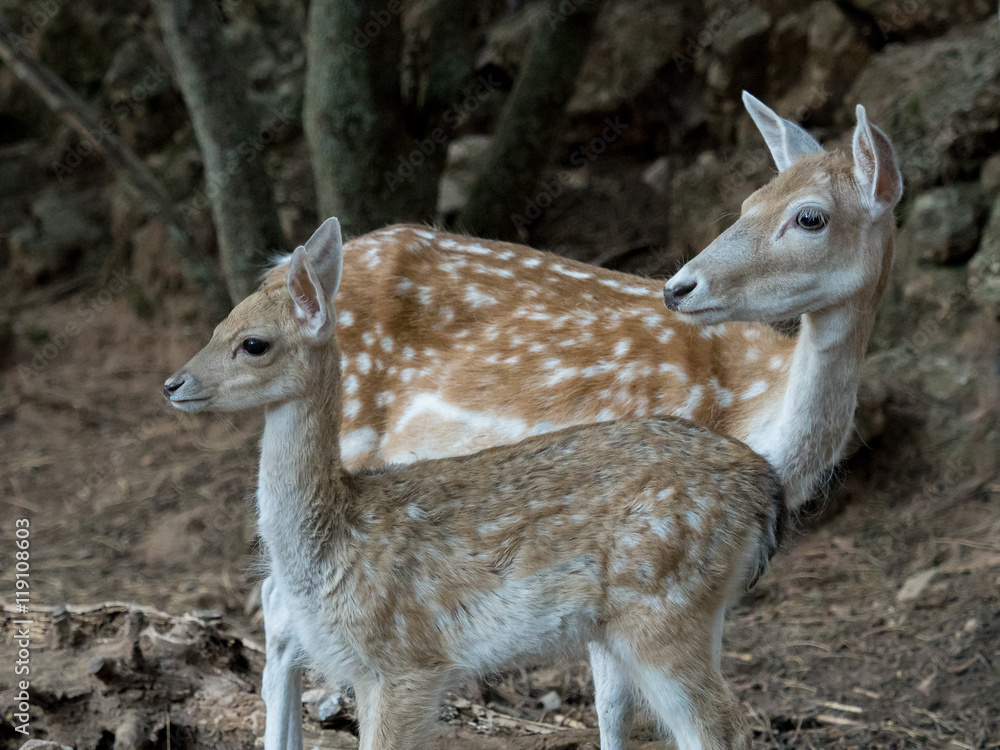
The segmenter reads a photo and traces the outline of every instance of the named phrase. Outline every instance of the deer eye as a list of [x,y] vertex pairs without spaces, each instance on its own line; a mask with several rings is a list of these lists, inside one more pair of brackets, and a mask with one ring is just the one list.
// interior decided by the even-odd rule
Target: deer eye
[[821,230],[827,226],[829,222],[829,217],[827,213],[816,207],[805,207],[798,212],[796,219],[796,223],[799,227],[809,231],[817,231]]
[[248,354],[252,356],[259,356],[265,353],[269,347],[269,343],[261,339],[252,337],[245,339],[242,343],[242,349]]

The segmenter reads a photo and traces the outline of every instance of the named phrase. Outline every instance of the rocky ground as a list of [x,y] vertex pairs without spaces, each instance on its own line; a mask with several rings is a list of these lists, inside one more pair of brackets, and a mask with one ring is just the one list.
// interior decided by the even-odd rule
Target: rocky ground
[[[721,2],[614,0],[605,11],[570,107],[571,120],[538,196],[528,198],[525,242],[638,274],[665,275],[716,236],[773,169],[764,145],[738,107],[744,87],[830,144],[845,146],[858,101],[898,145],[906,182],[895,265],[866,364],[855,451],[759,587],[729,618],[724,669],[748,707],[758,747],[1000,748],[1000,188],[1000,29],[994,4],[975,0],[889,0]],[[32,735],[81,749],[253,747],[261,733],[261,628],[253,568],[257,548],[250,505],[259,425],[252,420],[168,414],[159,397],[160,383],[204,342],[215,322],[175,261],[165,227],[90,147],[67,129],[5,67],[0,72],[0,547],[12,551],[18,517],[32,523]],[[111,0],[37,4],[0,0],[0,9],[30,46],[96,107],[107,125],[153,168],[192,218],[205,253],[217,252],[194,138],[147,9]],[[233,3],[233,55],[240,55],[266,136],[252,149],[270,166],[287,235],[305,238],[316,224],[312,181],[298,117],[302,89],[301,6],[285,0]],[[575,664],[498,677],[475,694],[456,696],[442,712],[442,747],[583,748],[597,741],[586,665]],[[506,94],[501,89],[468,114],[440,195],[441,221],[454,214],[464,197],[470,170]],[[523,54],[531,7],[509,14],[500,4],[480,57],[482,69],[510,82]],[[314,747],[354,747],[351,697],[314,701],[303,708]],[[0,667],[0,748],[22,746],[11,728],[18,700],[13,670]],[[5,609],[0,662],[16,660],[14,614]],[[593,145],[609,119],[625,125],[611,142]],[[13,569],[4,563],[2,600],[13,604]],[[637,732],[637,748],[653,736]]]

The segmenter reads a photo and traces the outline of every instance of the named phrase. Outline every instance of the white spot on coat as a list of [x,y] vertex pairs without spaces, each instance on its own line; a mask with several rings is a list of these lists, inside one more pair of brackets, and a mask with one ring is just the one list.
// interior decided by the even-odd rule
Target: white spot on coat
[[378,444],[378,439],[376,431],[370,427],[363,427],[352,431],[344,435],[341,440],[341,455],[343,460],[348,461],[375,450]]
[[767,391],[769,387],[769,383],[764,380],[758,380],[751,384],[751,386],[741,395],[741,399],[746,400],[760,395]]
[[474,285],[470,285],[466,288],[464,297],[471,307],[478,308],[498,304],[498,300],[494,297],[482,291]]

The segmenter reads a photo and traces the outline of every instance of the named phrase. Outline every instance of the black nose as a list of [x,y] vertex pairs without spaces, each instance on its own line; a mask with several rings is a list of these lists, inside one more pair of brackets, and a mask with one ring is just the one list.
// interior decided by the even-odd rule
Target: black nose
[[164,396],[169,399],[172,393],[178,390],[185,382],[184,378],[176,378],[178,379],[171,378],[164,383],[163,390]]
[[664,300],[667,307],[672,310],[676,310],[679,304],[679,300],[691,293],[697,286],[697,281],[690,281],[677,284],[672,287],[666,287],[664,290]]

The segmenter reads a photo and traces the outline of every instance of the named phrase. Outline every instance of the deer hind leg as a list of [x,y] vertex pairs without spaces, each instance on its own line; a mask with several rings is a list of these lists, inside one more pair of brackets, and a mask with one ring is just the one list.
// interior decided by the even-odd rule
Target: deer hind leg
[[[752,736],[739,703],[723,677],[718,665],[719,635],[721,631],[717,617],[700,624],[687,623],[687,627],[672,628],[673,633],[665,633],[660,646],[636,655],[635,677],[640,694],[665,728],[671,732],[680,750],[751,750]],[[682,639],[677,638],[678,631],[688,634]]]
[[426,673],[417,673],[391,679],[367,677],[356,679],[354,687],[357,698],[357,706],[360,734],[360,750],[423,750],[434,745],[435,721],[442,691],[442,682],[437,675]]
[[274,583],[273,579],[269,577],[262,583],[262,606],[265,630],[265,663],[262,681],[261,695],[265,703],[265,723],[264,750],[302,750],[301,702],[302,686],[302,672],[297,661],[300,649],[291,627],[292,614]]
[[600,733],[600,746],[602,750],[625,750],[633,721],[635,704],[635,694],[632,679],[624,666],[606,644],[595,642],[588,645],[595,689],[595,701]]

